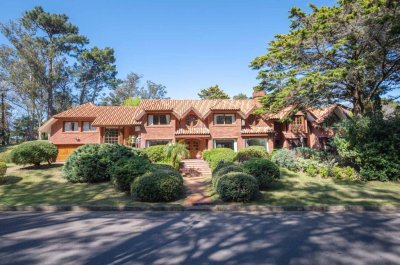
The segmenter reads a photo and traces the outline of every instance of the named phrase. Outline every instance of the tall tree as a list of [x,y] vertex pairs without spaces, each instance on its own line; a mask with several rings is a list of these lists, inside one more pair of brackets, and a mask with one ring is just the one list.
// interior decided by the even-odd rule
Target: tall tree
[[102,104],[107,105],[124,105],[125,101],[133,98],[146,99],[161,99],[166,98],[167,91],[165,85],[155,83],[151,81],[147,80],[145,86],[140,86],[142,76],[133,72],[128,74],[126,79],[122,81],[119,85],[112,90],[107,97],[104,98]]
[[248,96],[247,95],[243,93],[240,93],[238,94],[234,96],[233,95],[233,99],[237,100],[244,99],[248,99]]
[[269,44],[268,53],[256,58],[250,63],[252,68],[260,70],[258,76],[261,81],[255,90],[265,90],[267,94],[264,99],[265,106],[273,110],[277,110],[287,105],[308,106],[318,106],[338,102],[348,102],[352,104],[354,113],[362,116],[379,108],[380,97],[395,89],[400,88],[400,7],[398,1],[388,0],[339,0],[337,6],[319,8],[311,4],[312,12],[307,14],[298,8],[294,8],[290,11],[291,25],[289,34],[278,34]]
[[[73,53],[77,53],[88,40],[83,36],[79,34],[78,27],[68,22],[69,18],[63,14],[53,14],[44,11],[41,7],[37,6],[32,10],[25,12],[21,20],[0,25],[2,32],[16,50],[19,56],[25,60],[30,69],[30,72],[36,82],[39,82],[40,86],[44,88],[46,93],[47,109],[48,116],[54,115],[56,111],[54,105],[54,99],[55,91],[63,81],[62,75],[68,62],[67,58]],[[37,49],[30,49],[33,45]]]
[[78,63],[75,67],[76,79],[76,85],[79,91],[79,95],[78,99],[80,104],[88,102],[95,102],[104,88],[111,88],[115,86],[117,82],[116,76],[117,72],[115,63],[114,50],[111,48],[100,49],[100,48],[95,47],[93,48],[82,52],[77,59]]
[[220,89],[218,85],[214,85],[216,86],[212,86],[206,89],[202,89],[198,95],[201,99],[229,99],[229,95],[228,95],[221,89]]

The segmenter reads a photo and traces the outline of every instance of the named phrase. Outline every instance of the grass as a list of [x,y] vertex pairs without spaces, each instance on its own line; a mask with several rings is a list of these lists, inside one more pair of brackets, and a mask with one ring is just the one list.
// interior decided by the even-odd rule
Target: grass
[[[6,177],[0,181],[0,204],[5,205],[102,205],[115,205],[121,206],[138,204],[126,194],[115,190],[109,182],[93,184],[81,183],[70,183],[61,177],[61,164],[55,164],[37,169],[30,167],[24,168],[17,166],[9,167]],[[282,169],[282,178],[280,183],[274,190],[261,191],[261,198],[252,204],[269,205],[400,205],[400,183],[392,182],[355,182],[331,179],[325,179],[317,177],[313,178],[301,173],[295,173]],[[183,204],[184,199],[172,203]],[[217,204],[221,202],[215,196]]]
[[276,189],[261,192],[262,198],[256,202],[257,204],[280,205],[282,206],[287,205],[400,205],[400,182],[381,182],[377,181],[361,182],[339,180],[330,178],[310,177],[302,173],[296,173],[283,169],[281,171],[282,180]]

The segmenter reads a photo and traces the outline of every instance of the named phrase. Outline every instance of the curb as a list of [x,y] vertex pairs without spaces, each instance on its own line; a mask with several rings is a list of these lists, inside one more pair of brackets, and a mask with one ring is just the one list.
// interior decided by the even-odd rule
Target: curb
[[400,213],[400,206],[362,206],[358,205],[338,206],[330,206],[326,205],[318,206],[270,206],[248,205],[231,204],[229,205],[210,205],[188,206],[184,206],[177,204],[143,204],[145,205],[129,206],[118,206],[96,205],[47,205],[25,206],[20,206],[0,205],[0,211],[34,212],[62,212],[66,211],[77,212],[114,211],[120,212],[125,211],[133,212],[138,211],[160,211],[181,212],[185,211],[190,212],[249,212],[268,213],[291,212],[355,212],[359,213],[366,212],[381,212]]

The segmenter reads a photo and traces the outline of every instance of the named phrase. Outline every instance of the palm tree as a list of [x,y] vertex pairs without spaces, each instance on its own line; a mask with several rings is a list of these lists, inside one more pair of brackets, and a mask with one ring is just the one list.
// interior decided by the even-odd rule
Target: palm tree
[[171,159],[172,165],[177,169],[179,169],[179,164],[180,160],[185,158],[189,157],[189,152],[187,148],[185,143],[181,142],[177,142],[179,143],[169,144],[165,147],[165,150],[167,158]]

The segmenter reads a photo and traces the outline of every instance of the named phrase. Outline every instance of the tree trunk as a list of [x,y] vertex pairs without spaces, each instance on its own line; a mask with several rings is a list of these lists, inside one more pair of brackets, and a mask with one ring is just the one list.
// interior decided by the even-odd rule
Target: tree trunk
[[6,143],[6,125],[5,118],[6,120],[5,113],[5,104],[4,99],[5,97],[4,92],[2,92],[1,97],[1,145],[5,145]]

